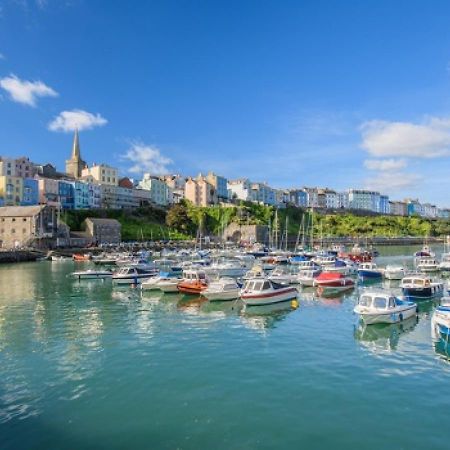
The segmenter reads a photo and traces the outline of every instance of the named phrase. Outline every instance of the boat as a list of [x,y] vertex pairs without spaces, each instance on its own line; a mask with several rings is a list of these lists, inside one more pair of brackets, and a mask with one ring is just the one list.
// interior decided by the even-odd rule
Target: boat
[[399,298],[389,292],[377,291],[365,291],[359,298],[358,302],[353,311],[367,324],[385,323],[390,324],[401,322],[417,315],[418,309],[417,304],[411,301]]
[[448,344],[450,337],[450,297],[442,297],[440,306],[436,307],[431,320],[431,330],[433,339],[437,340],[441,339],[445,344]]
[[179,292],[186,294],[199,294],[207,288],[208,284],[208,278],[206,274],[203,270],[185,270],[183,273],[183,279],[178,283],[177,288]]
[[384,277],[389,280],[400,280],[405,277],[406,272],[405,268],[403,266],[397,265],[387,265],[383,273],[384,273]]
[[165,293],[178,293],[178,285],[180,281],[178,278],[170,278],[168,279],[159,281],[158,284],[158,289]]
[[279,266],[272,271],[268,277],[271,280],[277,283],[282,284],[295,284],[299,283],[297,274],[288,272],[283,266]]
[[297,275],[297,282],[303,286],[310,287],[314,286],[314,281],[321,273],[322,272],[320,268],[315,269],[309,268],[311,269],[304,269],[299,271]]
[[92,255],[90,254],[85,254],[75,253],[72,255],[72,259],[75,261],[79,262],[90,261],[92,257]]
[[416,268],[417,271],[424,272],[434,272],[439,271],[439,264],[434,257],[420,257],[422,258],[418,258],[415,262]]
[[134,266],[126,266],[113,273],[112,279],[115,284],[141,284],[143,280],[156,276],[157,272],[153,269],[149,270]]
[[448,252],[441,254],[441,261],[439,265],[439,269],[442,271],[450,271],[450,253],[446,253]]
[[260,265],[255,265],[252,269],[246,272],[243,277],[243,280],[247,280],[257,278],[265,278],[265,273],[263,269]]
[[363,279],[381,279],[383,272],[382,270],[378,268],[376,264],[372,262],[367,262],[359,264],[357,272],[359,277]]
[[214,275],[218,277],[242,277],[246,271],[246,268],[242,265],[240,261],[236,260],[226,260],[222,262],[216,262],[205,268],[205,272],[209,275]]
[[416,258],[425,257],[433,257],[435,256],[434,252],[432,252],[429,246],[425,244],[424,244],[421,250],[418,251],[414,253],[414,257]]
[[247,280],[240,292],[240,297],[244,303],[248,306],[267,305],[295,299],[298,293],[297,288],[276,283],[268,279],[261,279],[257,278],[253,279]]
[[444,289],[444,284],[441,282],[435,282],[429,277],[425,275],[418,274],[414,275],[408,275],[401,280],[400,287],[403,293],[406,297],[423,298],[430,298],[434,297],[443,293]]
[[51,261],[54,262],[60,262],[71,261],[72,259],[68,257],[64,256],[51,255]]
[[341,291],[349,290],[354,288],[355,284],[353,280],[344,276],[343,274],[334,272],[322,272],[314,281],[313,285],[319,288],[318,292],[321,294],[325,292],[326,290]]
[[206,298],[210,301],[217,301],[234,300],[239,297],[240,287],[236,281],[232,278],[227,277],[223,277],[216,281],[212,282],[208,285],[206,289],[201,292],[201,295]]
[[141,284],[141,289],[144,290],[161,290],[160,288],[160,284],[165,282],[174,280],[175,287],[177,285],[180,280],[180,279],[170,275],[169,273],[163,272],[165,273],[160,273],[160,275],[159,276],[155,276],[143,281]]
[[111,278],[113,274],[111,271],[104,270],[100,270],[88,269],[90,270],[81,271],[77,271],[72,273],[71,276],[78,279],[78,280],[85,279],[107,279]]
[[356,271],[354,265],[354,263],[343,261],[345,260],[336,259],[332,265],[328,265],[322,266],[324,272],[338,272],[347,275]]

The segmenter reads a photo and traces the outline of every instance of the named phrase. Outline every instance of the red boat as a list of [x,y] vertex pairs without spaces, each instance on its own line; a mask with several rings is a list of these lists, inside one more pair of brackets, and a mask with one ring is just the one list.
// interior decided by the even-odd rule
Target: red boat
[[353,289],[355,285],[354,281],[352,279],[345,277],[342,273],[332,272],[322,272],[314,281],[314,286],[318,286],[323,293],[326,290],[338,290],[340,291]]
[[76,253],[72,255],[73,260],[76,261],[88,261],[91,259],[91,255],[89,254],[78,254]]
[[177,286],[178,291],[185,294],[189,294],[198,295],[204,290],[208,287],[208,279],[204,271],[196,270],[186,270],[183,274],[183,279]]

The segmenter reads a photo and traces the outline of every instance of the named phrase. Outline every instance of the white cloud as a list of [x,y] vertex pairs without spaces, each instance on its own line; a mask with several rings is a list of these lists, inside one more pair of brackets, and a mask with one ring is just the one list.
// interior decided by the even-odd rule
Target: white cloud
[[127,170],[131,173],[142,173],[147,172],[153,174],[163,174],[168,173],[168,166],[174,162],[171,159],[166,157],[161,154],[160,149],[155,146],[150,146],[140,142],[132,142],[130,148],[121,157],[122,160],[130,161],[133,165]]
[[365,182],[365,188],[368,189],[390,194],[396,192],[415,187],[422,181],[422,177],[416,174],[400,172],[385,172],[369,178]]
[[361,146],[371,155],[377,157],[393,157],[397,156],[423,158],[433,158],[446,155],[450,153],[450,118],[435,118],[431,117],[426,119],[420,124],[405,122],[371,121],[365,122],[361,128],[363,141]]
[[83,110],[76,109],[69,111],[63,111],[48,124],[48,129],[52,131],[72,132],[76,129],[80,130],[87,130],[107,124],[107,120],[99,114],[93,114]]
[[55,97],[59,94],[51,88],[40,81],[32,81],[22,80],[12,74],[8,77],[0,78],[0,87],[7,91],[13,101],[35,107],[38,97]]
[[404,159],[389,159],[375,160],[372,159],[364,161],[364,165],[367,169],[372,170],[388,171],[404,169],[407,165],[407,161]]

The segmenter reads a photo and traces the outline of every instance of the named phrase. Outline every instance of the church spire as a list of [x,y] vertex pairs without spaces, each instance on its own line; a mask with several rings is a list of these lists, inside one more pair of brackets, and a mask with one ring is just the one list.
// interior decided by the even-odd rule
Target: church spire
[[78,127],[75,131],[73,145],[72,154],[72,158],[73,160],[77,160],[81,159],[79,143]]

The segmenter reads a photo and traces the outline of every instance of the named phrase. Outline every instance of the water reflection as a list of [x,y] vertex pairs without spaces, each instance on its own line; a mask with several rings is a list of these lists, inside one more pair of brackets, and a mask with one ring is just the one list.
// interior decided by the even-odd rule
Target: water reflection
[[367,325],[361,321],[355,326],[354,333],[355,339],[360,342],[362,346],[373,352],[386,351],[391,351],[396,350],[400,339],[401,335],[411,332],[416,326],[418,322],[418,317],[413,317],[398,324],[377,324]]
[[241,311],[241,319],[246,327],[257,330],[264,330],[274,328],[276,327],[278,323],[284,320],[290,312],[294,311],[298,306],[297,300],[291,300],[283,302],[277,303],[271,305],[251,306],[244,306]]

